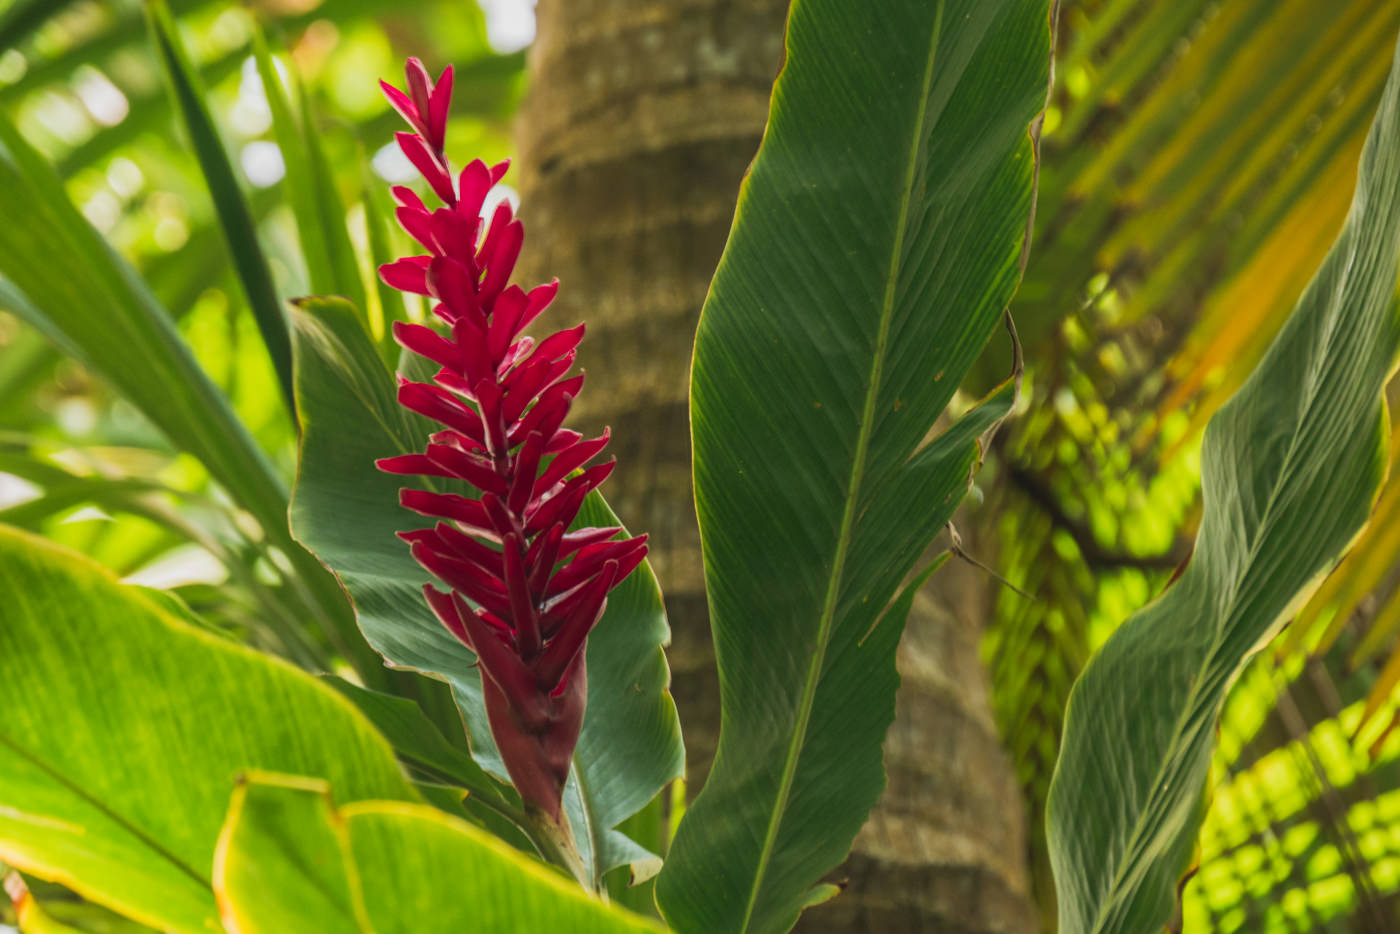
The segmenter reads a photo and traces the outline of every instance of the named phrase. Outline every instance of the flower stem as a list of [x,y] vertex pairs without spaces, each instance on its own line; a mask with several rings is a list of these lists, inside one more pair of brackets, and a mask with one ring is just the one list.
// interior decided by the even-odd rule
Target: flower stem
[[532,805],[527,805],[525,823],[529,835],[547,861],[565,869],[587,890],[596,894],[600,892],[599,883],[588,869],[578,849],[567,815],[562,813],[558,822],[542,810]]

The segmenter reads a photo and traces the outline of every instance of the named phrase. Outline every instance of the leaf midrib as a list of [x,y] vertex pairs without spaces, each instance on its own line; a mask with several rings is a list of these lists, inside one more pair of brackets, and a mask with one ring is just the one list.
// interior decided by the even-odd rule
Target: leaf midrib
[[836,607],[842,584],[844,566],[853,536],[857,504],[865,469],[893,314],[905,233],[916,179],[944,10],[944,0],[938,0],[917,106],[882,305],[875,349],[871,366],[837,543],[819,622],[817,646],[810,659],[796,725],[791,738],[778,791],[771,814],[739,931],[748,931],[787,806],[814,704],[821,671],[834,628]]
[[210,881],[127,818],[115,811],[62,772],[5,734],[0,734],[0,746],[4,746],[48,775],[79,799],[93,807],[135,838],[157,855],[204,888],[210,887]]
[[[1106,930],[1105,925],[1122,902],[1120,893],[1129,872],[1129,866],[1136,863],[1143,845],[1142,837],[1147,831],[1147,815],[1158,798],[1164,776],[1179,757],[1176,750],[1200,698],[1201,687],[1230,627],[1228,623],[1238,607],[1239,585],[1258,560],[1262,542],[1267,538],[1281,490],[1287,485],[1286,479],[1294,462],[1304,425],[1321,392],[1320,380],[1323,363],[1332,352],[1341,317],[1339,301],[1329,301],[1320,351],[1313,359],[1305,374],[1305,384],[1300,396],[1298,427],[1291,435],[1278,472],[1279,482],[1272,486],[1247,556],[1233,582],[1235,586],[1219,616],[1220,621],[1191,690],[1173,728],[1171,739],[1166,748],[1173,753],[1164,757],[1155,773],[1147,803],[1139,812],[1125,849],[1130,858],[1121,861],[1091,927],[1095,934]],[[1350,279],[1360,246],[1354,244],[1348,256],[1336,294],[1341,294],[1342,288]],[[1352,230],[1349,219],[1343,235]]]

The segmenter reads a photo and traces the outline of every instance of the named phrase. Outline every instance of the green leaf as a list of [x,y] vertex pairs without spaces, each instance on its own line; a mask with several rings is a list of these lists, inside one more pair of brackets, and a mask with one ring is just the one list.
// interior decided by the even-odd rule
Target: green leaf
[[301,132],[310,168],[313,194],[334,278],[334,294],[347,298],[357,310],[366,308],[366,296],[354,247],[349,234],[346,208],[336,184],[334,171],[321,143],[321,133],[316,126],[311,102],[305,83],[294,79],[297,88],[301,117]]
[[92,561],[33,536],[0,529],[0,673],[0,859],[41,878],[62,883],[88,898],[154,927],[183,932],[219,930],[209,882],[215,845],[235,778],[249,768],[325,776],[345,799],[417,799],[387,744],[351,704],[310,677],[285,664],[192,628],[137,588],[123,586]]
[[285,526],[286,494],[272,466],[234,414],[226,397],[200,368],[170,318],[135,271],[115,253],[69,201],[65,189],[52,170],[5,119],[0,119],[0,216],[28,219],[26,223],[0,225],[0,306],[26,320],[62,349],[115,386],[180,448],[198,457],[230,494],[274,535]]
[[28,223],[0,225],[0,307],[27,321],[63,350],[114,386],[180,449],[197,457],[237,503],[258,520],[269,542],[283,550],[316,603],[332,640],[367,684],[381,684],[384,672],[357,632],[343,595],[325,570],[291,538],[287,523],[287,495],[281,479],[233,411],[228,400],[198,364],[170,318],[145,283],[74,207],[50,165],[0,116],[0,216],[28,218]]
[[13,905],[21,934],[81,934],[80,930],[55,920],[34,897],[20,875],[12,872],[3,877],[3,888]]
[[[475,759],[487,771],[504,779],[506,772],[489,734],[474,655],[448,632],[426,606],[421,588],[429,579],[394,533],[414,526],[420,519],[397,505],[402,479],[377,471],[374,459],[419,450],[435,426],[397,404],[393,382],[354,309],[340,299],[307,299],[293,317],[297,386],[302,435],[299,477],[291,506],[295,535],[335,571],[350,594],[366,639],[394,666],[418,671],[450,683],[467,726]],[[581,849],[595,879],[615,866],[649,855],[611,829],[640,809],[683,769],[683,749],[662,646],[670,637],[659,590],[648,565],[644,565],[610,595],[607,611],[588,641],[589,702],[565,801]],[[584,525],[619,525],[600,497],[589,496],[578,519]]]
[[1208,425],[1202,451],[1204,513],[1194,556],[1181,578],[1156,601],[1124,623],[1090,662],[1070,695],[1061,754],[1050,791],[1048,817],[1049,848],[1057,883],[1061,934],[1160,931],[1173,915],[1177,886],[1192,856],[1204,811],[1204,796],[1216,726],[1225,695],[1251,655],[1267,644],[1350,545],[1367,520],[1385,474],[1388,425],[1382,392],[1400,349],[1400,320],[1394,300],[1400,256],[1400,53],[1398,48],[1391,75],[1364,150],[1352,210],[1334,246],[1258,368]]
[[227,927],[242,934],[315,931],[327,934],[369,934],[373,931],[359,895],[358,882],[352,882],[346,859],[349,843],[346,822],[333,812],[328,785],[321,781],[253,772],[235,790],[219,840],[212,883]]
[[662,929],[648,920],[590,898],[569,881],[468,824],[423,805],[388,802],[363,802],[335,808],[329,784],[264,774],[236,791],[222,837],[215,883],[232,929],[244,934],[282,934],[314,931],[329,934],[458,934],[515,934],[520,931],[567,931],[574,934],[660,934]]
[[393,261],[390,244],[392,239],[387,217],[389,209],[382,204],[384,197],[382,186],[374,176],[369,159],[361,152],[362,203],[364,207],[368,250],[369,272],[375,287],[378,310],[374,333],[381,357],[389,367],[395,366],[401,351],[393,335],[394,322],[409,320],[403,294],[391,288],[378,275],[378,266]]
[[297,91],[299,119],[260,26],[255,24],[253,39],[254,56],[272,117],[274,133],[287,170],[280,187],[292,208],[312,290],[317,293],[343,295],[358,308],[364,308],[365,293],[346,221],[346,210],[335,183],[335,173],[323,149],[304,84],[293,75],[290,82]]
[[294,411],[291,350],[286,318],[276,292],[268,262],[259,243],[253,217],[237,181],[228,154],[204,102],[205,93],[181,43],[177,26],[163,0],[147,0],[146,8],[152,34],[165,77],[207,183],[219,221],[245,293],[272,362],[289,411]]
[[401,759],[440,780],[454,783],[513,819],[521,817],[519,800],[510,788],[489,775],[468,755],[452,745],[414,702],[405,698],[368,690],[336,677],[326,677],[325,682],[355,704],[390,742]]
[[305,138],[302,134],[281,76],[269,49],[260,21],[255,18],[252,44],[256,65],[272,119],[274,136],[283,158],[285,173],[279,188],[295,219],[302,254],[311,288],[318,293],[336,293],[335,275],[318,209],[313,170]]
[[1047,97],[1050,43],[1049,0],[911,0],[883,5],[880,16],[839,0],[796,0],[789,15],[786,65],[776,84],[763,144],[742,189],[734,225],[699,322],[691,392],[695,485],[721,690],[722,729],[713,771],[681,824],[656,892],[665,918],[680,932],[786,932],[811,899],[810,888],[842,859],[885,783],[880,749],[894,710],[899,612],[871,628],[965,493],[980,457],[979,437],[1007,413],[1013,394],[1009,385],[930,443],[925,441],[999,320],[1018,283],[1033,194],[1034,139],[1027,130]]

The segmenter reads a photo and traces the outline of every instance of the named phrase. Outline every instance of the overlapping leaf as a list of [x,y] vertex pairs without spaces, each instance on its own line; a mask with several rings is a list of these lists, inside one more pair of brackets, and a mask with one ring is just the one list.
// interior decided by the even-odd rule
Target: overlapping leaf
[[684,932],[786,931],[803,908],[826,893],[811,886],[843,857],[884,783],[880,749],[894,710],[895,654],[906,605],[883,614],[897,588],[961,499],[979,457],[979,435],[1008,409],[1012,393],[1007,387],[930,443],[927,438],[1017,286],[1033,186],[1032,122],[1046,98],[1050,51],[1049,2],[902,2],[883,5],[880,16],[833,0],[798,0],[790,11],[785,69],[777,81],[765,139],[740,195],[734,226],[700,321],[692,379],[695,484],[722,696],[722,730],[713,772],[682,823],[656,893],[667,921]]
[[35,537],[0,527],[0,701],[0,859],[39,877],[63,883],[79,893],[151,926],[178,932],[219,931],[210,880],[215,846],[237,775],[248,768],[319,775],[334,783],[342,800],[417,799],[386,743],[348,702],[310,677],[272,659],[195,630],[137,588],[123,586],[91,561]]
[[266,775],[238,789],[223,833],[215,882],[230,930],[243,934],[282,934],[305,931],[321,934],[515,934],[522,931],[567,931],[576,934],[660,934],[661,928],[648,920],[589,897],[569,881],[469,825],[425,806],[390,802],[362,802],[335,809],[327,784]]
[[1192,564],[1166,594],[1123,625],[1089,664],[1071,696],[1061,757],[1050,792],[1048,832],[1064,934],[1153,931],[1171,918],[1177,885],[1196,845],[1215,724],[1226,693],[1250,655],[1267,643],[1362,529],[1385,474],[1388,428],[1382,391],[1400,348],[1400,324],[1394,301],[1400,255],[1400,55],[1399,51],[1363,154],[1356,193],[1343,231],[1271,349],[1238,393],[1210,420],[1203,448],[1204,517]]

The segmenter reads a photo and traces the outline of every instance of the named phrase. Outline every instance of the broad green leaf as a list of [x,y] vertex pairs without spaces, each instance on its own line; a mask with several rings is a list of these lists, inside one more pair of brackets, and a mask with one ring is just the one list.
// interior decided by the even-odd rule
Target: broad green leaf
[[242,934],[277,934],[315,931],[319,934],[368,934],[374,930],[364,912],[363,901],[347,864],[348,832],[344,820],[334,813],[328,784],[315,780],[253,772],[235,790],[217,848],[212,881],[226,929]]
[[683,819],[656,891],[664,916],[678,931],[709,934],[786,931],[812,899],[811,888],[844,857],[884,784],[880,747],[894,712],[896,646],[904,622],[902,606],[872,627],[967,490],[980,456],[979,436],[1009,410],[1010,386],[930,442],[926,440],[1003,313],[1018,281],[1033,194],[1034,150],[1030,126],[1046,100],[1050,49],[1049,0],[909,0],[882,5],[880,15],[839,0],[796,0],[789,13],[786,66],[778,79],[763,143],[742,189],[730,238],[700,318],[691,389],[695,484],[721,689],[722,727],[716,759],[706,785]]
[[525,857],[473,826],[425,806],[395,802],[360,802],[335,808],[331,784],[266,775],[237,789],[220,844],[215,882],[230,930],[245,934],[438,934],[514,934],[521,931],[565,931],[576,934],[660,934],[661,928],[648,920],[589,897],[561,875]]
[[[424,602],[421,588],[429,579],[394,534],[420,521],[397,504],[402,479],[377,471],[374,459],[419,450],[434,426],[396,404],[394,384],[354,309],[340,299],[307,299],[293,317],[297,388],[302,434],[299,476],[292,504],[292,526],[298,538],[336,572],[353,599],[361,628],[372,645],[394,666],[418,671],[452,684],[479,765],[504,780],[506,774],[486,724],[475,657],[438,622]],[[612,867],[648,855],[611,829],[640,809],[683,769],[683,749],[662,646],[670,636],[655,578],[645,564],[610,595],[606,613],[589,639],[587,651],[589,690],[585,719],[565,800],[580,845],[596,879]],[[618,524],[599,496],[586,500],[578,522],[587,525]]]
[[273,365],[288,408],[294,411],[290,338],[282,305],[278,298],[267,259],[259,243],[252,214],[237,181],[225,147],[204,102],[205,92],[182,44],[177,26],[163,0],[147,0],[146,8],[153,38],[165,77],[214,202],[216,213],[241,283]]
[[1273,345],[1242,388],[1208,423],[1202,452],[1203,518],[1194,556],[1182,576],[1163,596],[1123,624],[1089,663],[1070,696],[1063,745],[1049,796],[1049,847],[1057,884],[1061,934],[1134,934],[1161,929],[1172,916],[1178,882],[1189,865],[1203,816],[1203,801],[1216,725],[1225,696],[1250,656],[1267,644],[1341,556],[1366,523],[1386,472],[1388,428],[1383,390],[1400,349],[1400,318],[1394,300],[1400,256],[1400,52],[1397,48],[1392,72],[1363,153],[1354,201],[1342,232]]
[[372,798],[417,799],[388,746],[351,704],[307,674],[188,626],[138,588],[123,586],[95,563],[44,540],[0,527],[0,700],[0,859],[35,876],[57,882],[142,923],[179,933],[220,931],[210,881],[214,849],[236,776],[247,769],[263,769],[320,776],[334,782],[344,801]]

